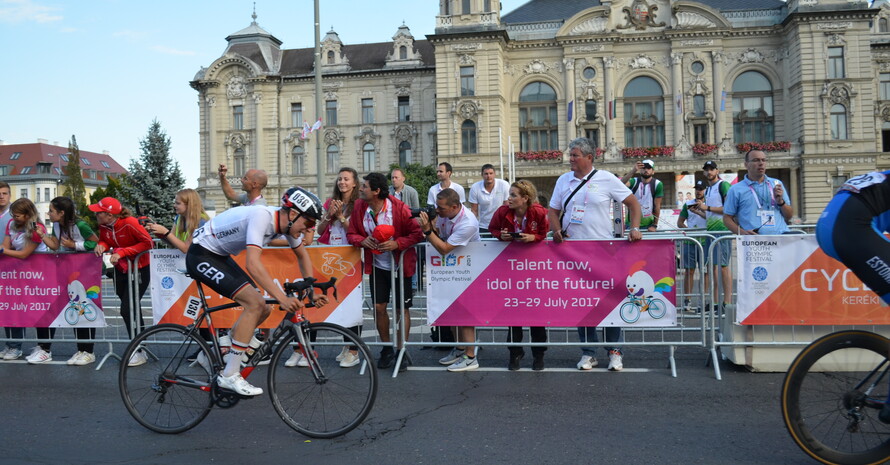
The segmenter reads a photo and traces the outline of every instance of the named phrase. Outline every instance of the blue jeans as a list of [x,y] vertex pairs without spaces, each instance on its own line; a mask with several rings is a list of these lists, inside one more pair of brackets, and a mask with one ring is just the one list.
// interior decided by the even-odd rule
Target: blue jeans
[[[599,342],[597,327],[578,327],[579,339],[582,342]],[[621,328],[619,327],[610,326],[605,328],[605,336],[606,342],[614,342],[618,343],[623,342],[623,334]],[[595,357],[597,347],[593,346],[581,346],[582,355],[585,355]],[[604,348],[608,351],[613,350],[622,353],[621,348],[617,346]]]
[[[25,328],[10,327],[6,327],[5,330],[6,337],[12,339],[24,339],[25,335]],[[5,343],[10,348],[21,350],[22,346],[22,342],[18,341],[18,342],[10,340]]]

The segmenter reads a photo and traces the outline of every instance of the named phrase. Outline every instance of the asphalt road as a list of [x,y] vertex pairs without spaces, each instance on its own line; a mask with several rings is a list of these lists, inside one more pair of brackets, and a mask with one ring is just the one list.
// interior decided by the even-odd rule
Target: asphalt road
[[[577,361],[577,349],[551,349],[547,354],[548,371],[531,372],[529,356],[520,372],[506,372],[506,350],[491,348],[481,351],[482,370],[450,374],[434,362],[443,353],[432,350],[412,350],[417,367],[395,379],[382,375],[377,403],[368,420],[355,431],[335,440],[311,440],[291,430],[278,418],[265,395],[227,410],[215,409],[200,426],[179,435],[160,435],[144,429],[127,414],[116,385],[117,365],[115,361],[96,371],[89,367],[69,367],[63,364],[74,348],[69,342],[53,345],[58,363],[33,367],[21,362],[0,362],[0,416],[3,422],[1,464],[24,464],[318,463],[382,464],[391,463],[430,464],[778,464],[813,463],[792,442],[782,423],[777,400],[783,374],[749,372],[724,362],[721,382],[715,379],[704,348],[684,348],[677,351],[678,378],[671,378],[665,348],[635,348],[627,352],[624,372],[568,370]],[[265,387],[265,367],[250,379]]]

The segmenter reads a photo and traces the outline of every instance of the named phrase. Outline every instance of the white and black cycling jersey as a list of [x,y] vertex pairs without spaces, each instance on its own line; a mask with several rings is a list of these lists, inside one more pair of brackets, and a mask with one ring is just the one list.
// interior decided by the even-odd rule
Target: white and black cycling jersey
[[[194,231],[193,242],[218,255],[236,255],[251,245],[263,248],[270,242],[273,237],[281,234],[278,230],[278,223],[279,207],[257,206],[243,206],[230,209],[218,215],[202,226]],[[290,247],[297,248],[302,244],[303,237],[295,238],[285,235]]]

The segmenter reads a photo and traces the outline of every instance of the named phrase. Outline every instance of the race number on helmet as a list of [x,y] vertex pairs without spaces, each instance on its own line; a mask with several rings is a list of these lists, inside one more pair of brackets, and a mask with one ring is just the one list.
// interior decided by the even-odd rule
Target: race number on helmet
[[322,214],[322,207],[321,202],[316,195],[300,187],[292,187],[286,191],[281,200],[281,206],[287,208],[292,208],[297,210],[308,216],[317,220],[321,218]]

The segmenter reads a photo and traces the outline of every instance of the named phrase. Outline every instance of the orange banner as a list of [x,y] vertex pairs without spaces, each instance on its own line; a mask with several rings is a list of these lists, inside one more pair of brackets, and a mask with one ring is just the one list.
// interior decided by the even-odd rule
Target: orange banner
[[[330,304],[320,308],[307,308],[303,314],[312,322],[330,321],[347,327],[360,325],[362,316],[362,280],[361,255],[358,249],[348,246],[306,248],[312,261],[313,276],[320,282],[336,276],[339,301],[334,300],[333,291],[329,291]],[[184,268],[184,254],[175,250],[153,250],[151,263],[152,269],[152,304],[155,323],[173,323],[188,325],[194,320],[184,314],[189,298],[198,296],[196,283],[175,270]],[[302,277],[294,255],[290,249],[264,249],[262,257],[263,263],[275,281],[280,284],[297,280]],[[213,312],[214,326],[218,328],[230,328],[241,314],[241,307]],[[273,306],[273,313],[259,326],[263,328],[276,328],[285,314]],[[204,286],[208,305],[212,307],[232,302]],[[239,265],[244,269],[246,253],[233,257]]]
[[868,288],[844,265],[826,255],[818,246],[813,236],[756,236],[756,239],[741,238],[737,240],[738,246],[739,272],[737,322],[748,325],[835,325],[890,324],[890,312],[875,293]]

